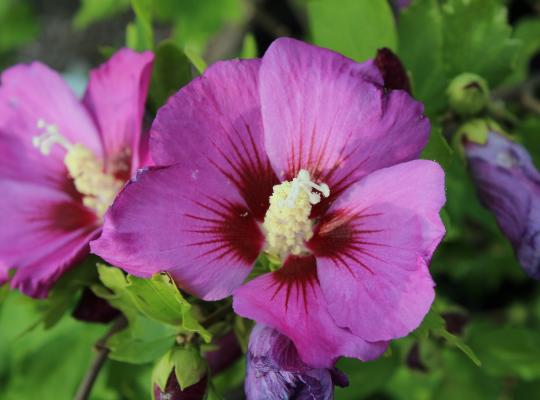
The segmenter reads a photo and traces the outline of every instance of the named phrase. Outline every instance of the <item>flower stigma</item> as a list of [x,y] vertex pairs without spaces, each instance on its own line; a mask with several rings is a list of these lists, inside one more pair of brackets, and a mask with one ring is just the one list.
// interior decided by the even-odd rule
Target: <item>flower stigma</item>
[[43,155],[49,155],[53,146],[57,144],[66,150],[64,162],[70,176],[73,179],[76,190],[83,195],[83,203],[86,207],[90,208],[101,218],[105,213],[124,183],[120,180],[115,178],[115,176],[104,172],[104,165],[102,161],[98,159],[92,151],[81,144],[73,144],[62,135],[56,125],[46,123],[43,119],[39,119],[36,127],[44,132],[40,135],[32,137],[33,146],[38,148]]
[[[273,187],[273,192],[269,200],[270,204],[263,223],[263,227],[266,233],[267,246],[266,250],[270,255],[280,257],[283,261],[288,254],[299,255],[306,251],[305,242],[313,236],[313,223],[309,218],[312,206],[321,202],[321,195],[327,198],[330,194],[329,186],[323,183],[317,184],[313,182],[307,170],[300,170],[296,178],[291,181],[285,181]],[[319,193],[312,191],[316,189]]]

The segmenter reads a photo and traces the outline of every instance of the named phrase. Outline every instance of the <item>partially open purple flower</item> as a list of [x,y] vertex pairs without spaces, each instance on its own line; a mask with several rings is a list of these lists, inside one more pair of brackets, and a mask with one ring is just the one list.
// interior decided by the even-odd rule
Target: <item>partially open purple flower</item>
[[527,274],[540,280],[540,174],[533,164],[530,156],[525,148],[496,132],[490,132],[485,143],[481,144],[470,141],[465,141],[465,153],[468,160],[470,172],[483,205],[495,214],[499,227],[512,244],[518,259]]
[[87,254],[89,241],[99,235],[103,215],[122,185],[140,165],[147,162],[148,154],[141,140],[142,118],[153,58],[150,52],[139,54],[127,49],[118,51],[107,63],[92,71],[88,87],[83,100],[79,101],[59,75],[41,63],[14,66],[2,73],[0,89],[0,204],[0,284],[8,280],[9,270],[16,269],[10,285],[31,296],[44,297],[61,274]]
[[[247,371],[245,383],[245,391],[248,400],[283,400],[287,399],[294,400],[328,400],[333,398],[333,390],[334,384],[341,386],[347,386],[348,382],[345,376],[337,370],[333,371],[325,368],[315,369],[305,364],[300,358],[293,344],[289,339],[272,328],[257,323],[251,334],[247,356]],[[333,375],[340,376],[338,380],[334,382]]]
[[[107,215],[102,238],[92,243],[93,251],[132,274],[147,277],[159,271],[169,271],[181,288],[206,300],[222,299],[234,292],[234,309],[238,314],[274,328],[291,339],[304,362],[314,367],[331,367],[341,355],[367,360],[381,356],[391,339],[405,335],[418,326],[434,300],[434,286],[427,265],[445,230],[438,214],[445,200],[443,170],[434,162],[417,159],[428,138],[429,126],[421,105],[402,90],[385,90],[381,74],[372,61],[360,64],[331,51],[284,38],[274,41],[262,59],[218,62],[171,98],[158,113],[151,132],[151,154],[157,164],[169,166],[152,168],[138,175],[119,195]],[[281,268],[242,285],[262,251],[283,262]]]

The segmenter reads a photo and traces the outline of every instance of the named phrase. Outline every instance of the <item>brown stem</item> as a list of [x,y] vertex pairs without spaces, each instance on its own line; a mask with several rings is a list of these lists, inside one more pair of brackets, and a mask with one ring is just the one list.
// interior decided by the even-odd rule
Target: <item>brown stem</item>
[[114,334],[124,328],[127,324],[127,320],[123,316],[116,319],[111,328],[95,345],[95,349],[97,354],[89,368],[75,395],[74,400],[86,400],[88,399],[94,384],[108,356],[109,350],[106,346],[107,340]]

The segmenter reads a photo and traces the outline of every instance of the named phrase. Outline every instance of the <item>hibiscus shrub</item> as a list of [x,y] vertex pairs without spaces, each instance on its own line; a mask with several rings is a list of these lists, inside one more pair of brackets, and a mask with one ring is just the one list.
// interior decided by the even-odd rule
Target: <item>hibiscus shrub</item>
[[540,200],[540,4],[535,0],[315,0],[299,1],[185,0],[33,1],[4,0],[0,10],[0,399],[243,399],[540,399]]

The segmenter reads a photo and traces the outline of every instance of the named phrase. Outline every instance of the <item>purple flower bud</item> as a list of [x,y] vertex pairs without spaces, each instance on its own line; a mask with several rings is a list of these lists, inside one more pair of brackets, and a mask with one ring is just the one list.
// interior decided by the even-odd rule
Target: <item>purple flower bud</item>
[[86,322],[101,323],[109,323],[121,314],[119,311],[111,306],[107,301],[95,295],[89,288],[85,288],[79,301],[76,307],[72,313],[72,315],[75,319]]
[[197,383],[188,387],[184,390],[181,390],[173,370],[170,375],[163,392],[157,385],[154,385],[154,394],[155,400],[201,400],[205,398],[208,380],[206,375]]
[[232,331],[217,340],[218,349],[214,351],[208,352],[204,355],[207,361],[212,375],[214,376],[226,369],[242,356],[242,351],[236,337],[235,333]]
[[333,398],[333,385],[348,386],[347,376],[335,369],[313,368],[305,364],[300,358],[295,347],[289,339],[272,328],[257,323],[251,334],[247,358],[247,372],[245,386],[246,395],[248,400],[281,400],[285,399],[304,400],[329,400]]
[[527,274],[536,279],[540,279],[540,174],[533,164],[531,158],[526,149],[502,135],[491,131],[488,135],[487,140],[484,144],[480,144],[465,140],[465,153],[469,163],[470,172],[476,186],[478,194],[483,205],[493,213],[501,230],[511,243],[518,259]]
[[398,56],[388,48],[382,48],[377,51],[376,56],[374,60],[375,64],[381,73],[384,83],[384,87],[389,90],[403,90],[410,94],[411,94],[411,86],[407,72]]

